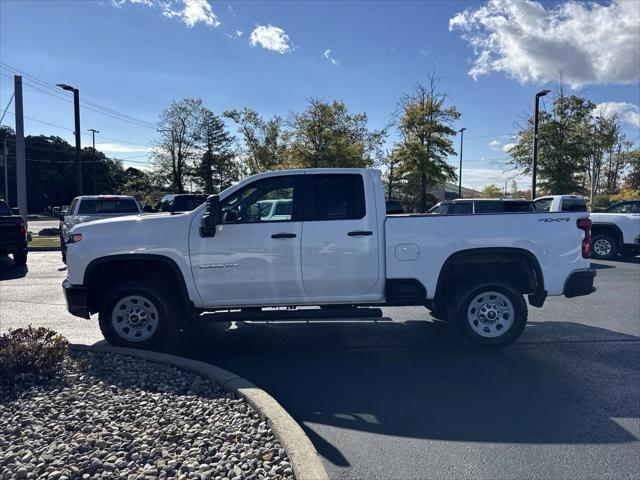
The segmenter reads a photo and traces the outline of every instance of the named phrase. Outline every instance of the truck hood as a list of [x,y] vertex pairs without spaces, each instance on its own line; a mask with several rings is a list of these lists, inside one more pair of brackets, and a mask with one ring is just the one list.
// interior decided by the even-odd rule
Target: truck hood
[[89,248],[97,254],[108,251],[112,254],[125,253],[132,253],[136,251],[142,251],[163,250],[167,248],[176,248],[183,249],[187,247],[188,243],[189,226],[193,218],[193,212],[186,214],[157,214],[128,216],[111,218],[82,223],[73,227],[70,233],[81,233],[83,237],[81,244]]

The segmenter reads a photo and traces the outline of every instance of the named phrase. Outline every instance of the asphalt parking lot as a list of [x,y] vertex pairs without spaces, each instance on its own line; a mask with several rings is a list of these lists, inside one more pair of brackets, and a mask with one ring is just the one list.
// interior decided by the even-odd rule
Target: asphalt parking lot
[[[383,309],[384,318],[367,320],[208,324],[197,341],[183,334],[168,351],[213,363],[242,375],[272,394],[301,424],[321,454],[331,478],[403,479],[421,478],[640,478],[640,258],[626,261],[598,262],[597,293],[573,299],[550,298],[543,309],[530,309],[530,323],[518,344],[498,352],[476,351],[458,343],[445,325],[432,321],[424,308]],[[0,258],[0,331],[30,324],[55,328],[74,342],[92,343],[102,339],[95,322],[74,318],[65,311],[60,284],[66,273],[58,252],[30,253],[28,269],[13,269],[10,260]]]

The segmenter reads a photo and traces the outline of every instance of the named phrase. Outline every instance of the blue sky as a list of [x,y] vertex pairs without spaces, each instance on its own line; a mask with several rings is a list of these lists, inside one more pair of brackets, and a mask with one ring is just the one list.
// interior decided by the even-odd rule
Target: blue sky
[[[170,101],[186,96],[199,97],[216,113],[249,105],[267,117],[302,110],[308,97],[344,100],[352,112],[367,112],[371,129],[386,126],[399,97],[434,70],[441,78],[440,86],[463,114],[456,127],[466,127],[463,184],[476,188],[488,183],[502,184],[515,173],[505,170],[503,148],[515,130],[514,122],[531,109],[535,91],[551,86],[562,70],[569,92],[578,92],[622,116],[627,134],[638,143],[640,94],[638,89],[640,36],[640,2],[626,1],[589,4],[554,2],[477,1],[383,2],[226,2],[199,0],[28,1],[1,0],[0,5],[0,103],[4,109],[14,88],[10,77],[16,68],[50,85],[63,82],[79,88],[82,98],[153,124]],[[82,109],[83,145],[90,145],[89,128],[98,128],[97,147],[133,166],[143,166],[146,150],[156,134],[155,129]],[[26,134],[55,134],[72,141],[73,116],[72,103],[33,88],[43,86],[25,77],[24,97]],[[3,123],[14,125],[9,112]],[[525,188],[527,180],[519,177],[520,188]]]

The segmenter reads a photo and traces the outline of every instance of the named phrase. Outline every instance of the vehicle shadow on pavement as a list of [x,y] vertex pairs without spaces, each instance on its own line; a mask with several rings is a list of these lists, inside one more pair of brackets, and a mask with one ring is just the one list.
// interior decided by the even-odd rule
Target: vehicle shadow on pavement
[[22,266],[18,267],[14,266],[13,260],[8,257],[0,257],[0,281],[5,280],[10,280],[15,279],[22,278],[26,276],[28,272],[28,266]]
[[639,418],[640,411],[640,337],[569,322],[531,322],[519,343],[499,351],[479,350],[459,343],[445,323],[426,321],[393,322],[385,318],[372,320],[284,323],[238,323],[236,328],[223,329],[220,325],[207,324],[194,335],[183,335],[167,352],[215,364],[243,376],[265,390],[280,402],[303,427],[320,453],[335,465],[348,466],[349,460],[319,433],[326,426],[360,430],[380,434],[440,440],[508,443],[571,444],[620,443],[636,441],[636,437],[613,419]]

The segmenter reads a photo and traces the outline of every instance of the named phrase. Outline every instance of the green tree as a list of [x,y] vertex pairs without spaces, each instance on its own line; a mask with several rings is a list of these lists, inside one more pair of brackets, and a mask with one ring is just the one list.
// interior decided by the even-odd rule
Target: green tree
[[185,98],[179,101],[173,101],[169,107],[162,112],[158,123],[160,135],[152,152],[158,174],[162,175],[175,193],[184,193],[186,177],[199,153],[198,146],[198,136],[200,127],[202,123],[202,99]]
[[234,138],[227,130],[223,120],[208,109],[203,109],[201,123],[198,135],[201,148],[204,152],[196,163],[194,170],[197,181],[202,184],[206,193],[213,193],[216,189],[220,191],[239,180],[240,172],[235,159],[235,153],[232,148]]
[[231,110],[224,112],[223,116],[235,122],[242,137],[244,147],[241,158],[246,168],[247,173],[252,174],[283,168],[283,136],[282,119],[276,116],[269,120],[265,120],[254,110],[246,107],[242,110]]
[[381,146],[385,135],[384,131],[369,131],[367,124],[367,115],[363,113],[351,114],[343,102],[335,100],[331,102],[311,98],[307,108],[301,113],[292,115],[289,123],[290,129],[289,136],[290,142],[286,148],[288,166],[303,168],[342,167],[373,167],[381,157]]
[[402,161],[400,171],[409,177],[408,184],[416,184],[419,178],[419,211],[426,211],[428,202],[427,187],[456,179],[455,168],[446,163],[446,158],[455,154],[452,138],[457,133],[451,125],[462,116],[454,105],[447,106],[448,100],[447,95],[437,91],[437,77],[432,73],[426,85],[418,84],[412,93],[403,96],[400,100],[396,114],[396,125],[403,139],[396,146],[394,150]]
[[628,191],[640,191],[640,148],[627,152],[629,166],[629,170],[624,179],[623,188]]

